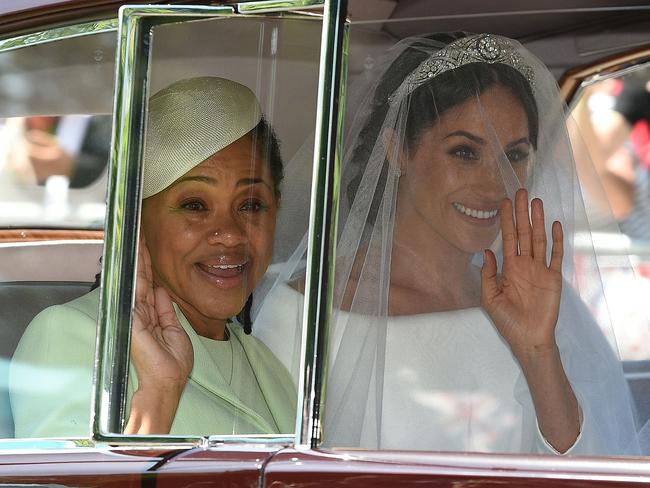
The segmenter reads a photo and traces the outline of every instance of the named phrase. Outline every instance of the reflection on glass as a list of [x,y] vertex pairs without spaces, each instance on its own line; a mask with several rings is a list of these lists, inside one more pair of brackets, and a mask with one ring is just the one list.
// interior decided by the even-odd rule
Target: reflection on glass
[[[103,228],[106,192],[106,168],[110,144],[110,113],[112,109],[113,70],[116,39],[115,33],[102,33],[46,43],[0,53],[0,227],[95,228]],[[67,179],[67,186],[62,178],[56,178],[47,186],[49,176],[61,176]]]
[[[87,293],[98,270],[102,244],[97,230],[103,227],[106,190],[106,170],[110,140],[110,114],[112,106],[113,62],[116,40],[115,33],[93,35],[90,28],[88,34],[75,39],[48,42],[35,46],[26,44],[22,48],[0,53],[0,381],[0,438],[14,437],[14,413],[22,411],[18,404],[11,405],[8,389],[12,356],[23,333],[37,314],[46,308],[67,302]],[[19,364],[30,380],[17,388],[30,400],[26,409],[36,406],[50,394],[64,395],[73,391],[72,384],[81,388],[91,382],[86,371],[80,372],[65,362],[56,367],[36,359],[32,364]],[[54,404],[41,418],[45,421],[55,415],[58,405]],[[76,347],[68,342],[64,350]],[[50,443],[43,445],[54,446],[64,444]],[[72,25],[67,32],[76,30]],[[48,341],[45,334],[40,340]]]
[[[290,434],[295,426],[299,330],[295,328],[297,315],[286,322],[261,315],[280,268],[307,229],[312,147],[318,77],[320,19],[234,19],[173,24],[155,28],[146,133],[144,137],[142,223],[130,359],[124,434],[194,435]],[[97,288],[74,301],[44,310],[27,328],[12,362],[10,385],[17,437],[86,437],[89,431],[91,384],[99,292]],[[63,157],[60,165],[43,172],[44,186],[58,187],[59,196],[67,178],[72,185],[74,174],[68,171]],[[52,375],[51,388],[28,389],[20,386],[34,381],[43,368]],[[62,201],[52,199],[53,208],[60,208]],[[234,46],[227,41],[236,37],[241,41]]]
[[[104,216],[105,183],[99,181],[103,176],[107,165],[110,142],[110,116],[65,115],[61,116],[34,116],[3,119],[0,129],[0,225],[28,227],[32,225],[62,226],[81,225],[97,227],[102,224]],[[81,193],[75,189],[84,189]]]
[[[601,256],[601,270],[606,300],[602,300],[601,290],[593,290],[594,297],[588,303],[597,315],[611,314],[613,324],[617,332],[619,351],[624,361],[650,360],[650,331],[647,326],[649,309],[645,305],[650,288],[650,168],[647,159],[647,147],[649,139],[650,95],[647,90],[648,68],[638,68],[632,72],[588,85],[579,94],[570,118],[571,133],[585,197],[591,210],[592,230],[596,250]],[[595,177],[588,176],[593,161]]]

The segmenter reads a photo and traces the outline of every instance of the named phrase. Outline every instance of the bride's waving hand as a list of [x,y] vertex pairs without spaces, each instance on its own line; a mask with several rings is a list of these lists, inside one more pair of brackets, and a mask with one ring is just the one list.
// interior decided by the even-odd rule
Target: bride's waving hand
[[496,257],[492,251],[486,249],[485,260],[481,275],[482,281],[481,304],[490,316],[500,333],[508,343],[517,357],[555,348],[555,328],[558,318],[562,285],[562,263],[563,251],[561,223],[557,222],[552,225],[552,247],[550,263],[547,264],[547,237],[545,228],[543,204],[539,198],[531,201],[532,226],[528,210],[528,192],[520,188],[515,197],[515,224],[511,199],[505,199],[500,206],[501,231],[503,242],[503,272],[498,276]]
[[481,303],[501,335],[505,339],[521,366],[528,383],[537,414],[539,426],[547,441],[559,452],[565,452],[575,443],[580,431],[580,410],[574,393],[566,376],[556,344],[555,330],[559,314],[562,285],[563,236],[561,224],[555,221],[552,226],[552,246],[550,263],[547,264],[547,238],[542,200],[534,199],[531,203],[531,219],[528,210],[528,192],[524,189],[519,189],[515,198],[515,221],[511,200],[505,198],[500,207],[501,230],[503,242],[503,270],[499,277],[496,258],[492,251],[485,250],[485,260],[481,273]]

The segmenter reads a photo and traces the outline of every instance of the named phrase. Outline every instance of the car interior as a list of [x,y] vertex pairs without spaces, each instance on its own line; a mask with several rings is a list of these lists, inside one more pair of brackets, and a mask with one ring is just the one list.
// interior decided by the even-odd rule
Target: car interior
[[[45,307],[66,302],[88,292],[100,268],[110,148],[110,132],[99,132],[94,143],[104,150],[93,180],[77,188],[53,174],[43,178],[10,167],[11,147],[18,145],[10,128],[22,127],[41,118],[56,118],[59,127],[68,118],[81,115],[106,123],[112,113],[116,35],[113,31],[0,52],[0,254],[0,437],[13,438],[13,425],[7,390],[8,367],[14,350],[27,324]],[[269,86],[258,81],[272,71],[274,62],[283,66],[271,90],[257,94],[281,141],[287,176],[282,195],[288,206],[287,214],[302,216],[298,221],[279,218],[274,259],[279,262],[287,259],[307,228],[311,181],[311,132],[316,115],[314,102],[295,104],[295,100],[315,101],[318,83],[319,23],[295,22],[293,36],[274,38],[273,22],[267,22],[264,32],[255,20],[236,22],[222,21],[218,30],[210,21],[170,24],[157,28],[150,82],[150,94],[172,81],[199,72],[205,74],[207,60],[214,57],[215,45],[224,45],[214,72],[256,86]],[[612,13],[606,7],[612,2],[579,0],[546,2],[542,11],[513,0],[487,4],[470,0],[443,3],[424,0],[350,0],[349,87],[363,74],[365,66],[397,40],[417,33],[456,30],[491,32],[516,38],[544,61],[560,81],[567,71],[650,44],[650,11],[643,0],[625,2],[631,7],[627,11]],[[650,418],[650,343],[640,354],[624,359],[623,365],[637,405],[641,424]],[[612,253],[629,256],[636,263],[650,263],[650,254],[643,254],[646,244],[635,247],[629,243]],[[42,229],[39,240],[32,240],[29,230]],[[96,231],[92,239],[84,231]],[[215,40],[215,31],[223,38]]]

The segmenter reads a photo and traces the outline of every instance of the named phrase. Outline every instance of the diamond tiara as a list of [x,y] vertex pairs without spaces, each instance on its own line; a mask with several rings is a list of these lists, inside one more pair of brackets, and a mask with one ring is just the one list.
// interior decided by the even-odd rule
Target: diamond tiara
[[389,98],[389,102],[400,99],[409,94],[427,81],[443,73],[471,63],[505,64],[515,69],[523,75],[533,90],[534,88],[534,70],[524,62],[521,55],[507,38],[488,34],[477,34],[456,40],[438,51],[425,60],[407,76],[400,86]]

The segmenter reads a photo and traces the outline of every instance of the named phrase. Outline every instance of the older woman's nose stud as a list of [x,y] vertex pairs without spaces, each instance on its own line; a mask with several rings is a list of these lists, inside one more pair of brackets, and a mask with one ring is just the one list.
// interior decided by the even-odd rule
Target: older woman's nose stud
[[216,230],[208,235],[208,240],[211,242],[216,242],[221,241],[225,237],[225,233],[221,230]]
[[208,234],[207,239],[209,244],[214,244],[235,245],[242,242],[244,238],[243,232],[236,227],[228,227],[226,228],[221,228]]

